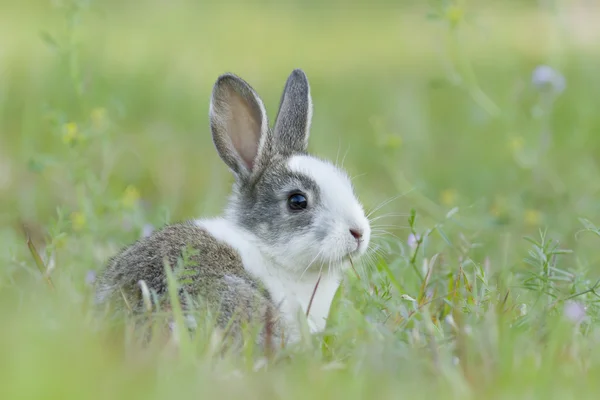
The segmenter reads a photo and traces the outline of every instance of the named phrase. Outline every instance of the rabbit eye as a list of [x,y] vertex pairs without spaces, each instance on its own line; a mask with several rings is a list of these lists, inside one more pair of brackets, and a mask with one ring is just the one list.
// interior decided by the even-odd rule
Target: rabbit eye
[[295,211],[299,211],[307,208],[307,200],[306,198],[303,194],[295,193],[291,195],[290,195],[288,199],[288,206],[290,210]]

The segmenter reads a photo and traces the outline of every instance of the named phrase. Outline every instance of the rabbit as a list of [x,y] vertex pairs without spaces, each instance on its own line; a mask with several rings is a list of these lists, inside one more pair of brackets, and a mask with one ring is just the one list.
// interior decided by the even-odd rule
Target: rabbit
[[347,173],[330,162],[308,154],[307,149],[313,109],[308,79],[302,69],[296,69],[289,75],[284,88],[274,126],[270,130],[264,104],[253,88],[241,78],[231,73],[220,75],[213,87],[209,110],[210,127],[215,148],[234,176],[232,192],[222,217],[193,220],[167,225],[126,248],[109,260],[105,269],[98,277],[95,297],[98,305],[127,298],[133,312],[144,312],[138,281],[142,281],[159,296],[168,297],[163,261],[167,260],[170,266],[176,265],[185,247],[196,251],[187,259],[192,271],[187,283],[182,285],[179,295],[183,308],[187,310],[199,305],[193,299],[200,299],[218,314],[217,326],[238,337],[244,322],[255,321],[264,326],[256,341],[263,345],[269,336],[284,344],[298,341],[301,336],[301,317],[310,308],[306,321],[311,333],[321,332],[325,327],[331,303],[341,281],[342,275],[350,266],[350,258],[355,260],[364,254],[369,245],[371,229],[362,205],[357,198]]

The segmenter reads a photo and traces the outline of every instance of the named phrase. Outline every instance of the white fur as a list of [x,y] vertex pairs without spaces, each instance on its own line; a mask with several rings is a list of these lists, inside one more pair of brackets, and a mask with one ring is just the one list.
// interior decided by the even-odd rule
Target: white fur
[[[263,282],[271,294],[275,304],[280,304],[284,317],[294,332],[288,332],[288,337],[293,341],[298,339],[298,318],[300,311],[305,315],[319,275],[322,276],[313,300],[308,318],[309,327],[313,333],[324,329],[330,306],[340,282],[340,273],[347,265],[346,256],[351,255],[361,255],[369,244],[370,228],[362,207],[354,195],[350,181],[346,175],[332,164],[310,156],[299,155],[291,158],[288,165],[293,171],[307,175],[316,182],[320,190],[322,201],[316,216],[315,225],[327,227],[327,234],[323,242],[316,242],[309,234],[299,235],[290,239],[286,246],[274,246],[268,243],[262,243],[256,235],[240,227],[227,218],[221,219],[197,220],[197,224],[211,233],[215,238],[228,244],[240,253],[244,266],[250,273]],[[363,240],[359,245],[349,232],[349,228],[360,229],[363,233]]]
[[[318,277],[313,274],[300,279],[289,271],[281,266],[274,264],[262,254],[258,240],[253,234],[238,227],[226,219],[217,218],[199,220],[195,222],[212,234],[216,239],[228,244],[238,251],[243,261],[244,266],[250,273],[263,282],[270,293],[275,304],[280,305],[284,317],[294,331],[285,333],[293,341],[297,340],[299,334],[297,317],[300,312],[305,313]],[[324,328],[330,305],[339,284],[339,277],[322,277],[312,305],[308,320],[309,326],[313,332],[319,331]]]
[[[357,257],[365,252],[370,239],[370,227],[361,205],[355,197],[350,181],[346,174],[330,163],[308,155],[297,155],[290,158],[287,165],[292,171],[303,174],[315,181],[319,187],[320,201],[316,200],[317,193],[310,193],[310,188],[301,188],[307,192],[310,212],[314,214],[312,226],[308,229],[293,235],[284,237],[281,241],[275,244],[262,243],[261,250],[265,256],[284,268],[301,277],[308,273],[322,272],[337,274],[350,264],[342,261],[349,256]],[[363,238],[358,244],[349,229],[357,229],[363,232]],[[280,207],[287,207],[284,203]]]
[[305,145],[307,148],[310,134],[310,129],[312,121],[313,111],[313,105],[312,98],[310,92],[310,86],[308,86],[307,100],[308,104],[308,109],[305,127]]
[[[322,206],[318,213],[317,226],[330,226],[330,232],[324,243],[321,244],[324,251],[345,252],[344,254],[361,255],[368,246],[370,238],[370,226],[362,206],[356,198],[349,178],[344,172],[331,163],[308,155],[297,155],[290,158],[288,165],[291,170],[308,176],[317,183],[320,191]],[[350,229],[359,229],[363,234],[363,238],[357,249],[356,240],[350,233]],[[335,253],[330,258],[335,259]]]

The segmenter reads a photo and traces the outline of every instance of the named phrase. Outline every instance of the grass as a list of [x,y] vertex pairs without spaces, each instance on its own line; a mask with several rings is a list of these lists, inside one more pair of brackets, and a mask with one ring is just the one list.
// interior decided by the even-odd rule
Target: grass
[[[598,297],[600,227],[600,116],[596,110],[600,58],[595,49],[600,30],[594,28],[600,9],[588,3],[558,2],[552,7],[530,2],[475,4],[457,2],[345,5],[339,2],[265,2],[210,5],[181,0],[170,3],[78,2],[80,10],[40,1],[1,3],[0,12],[0,307],[3,319],[0,335],[0,398],[146,398],[220,396],[255,398],[395,398],[399,396],[451,398],[592,398],[599,388],[595,373],[600,372]],[[141,349],[129,327],[94,317],[90,308],[90,271],[98,270],[118,248],[135,240],[147,226],[220,213],[232,179],[211,145],[207,117],[210,88],[220,72],[233,71],[251,82],[264,99],[272,119],[286,75],[298,66],[309,74],[315,108],[310,149],[326,158],[343,160],[366,207],[377,210],[375,252],[357,266],[358,278],[350,271],[335,301],[327,332],[304,341],[272,363],[258,363],[253,349],[247,348],[242,357],[217,357],[211,329],[196,337]],[[535,67],[548,63],[566,78],[566,90],[557,93],[531,83]]]

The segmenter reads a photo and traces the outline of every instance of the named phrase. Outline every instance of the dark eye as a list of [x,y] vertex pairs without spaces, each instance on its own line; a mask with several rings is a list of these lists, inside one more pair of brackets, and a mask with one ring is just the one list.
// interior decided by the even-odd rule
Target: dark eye
[[291,195],[288,199],[288,206],[290,210],[295,211],[299,211],[307,208],[307,200],[305,196],[302,194],[296,193]]

